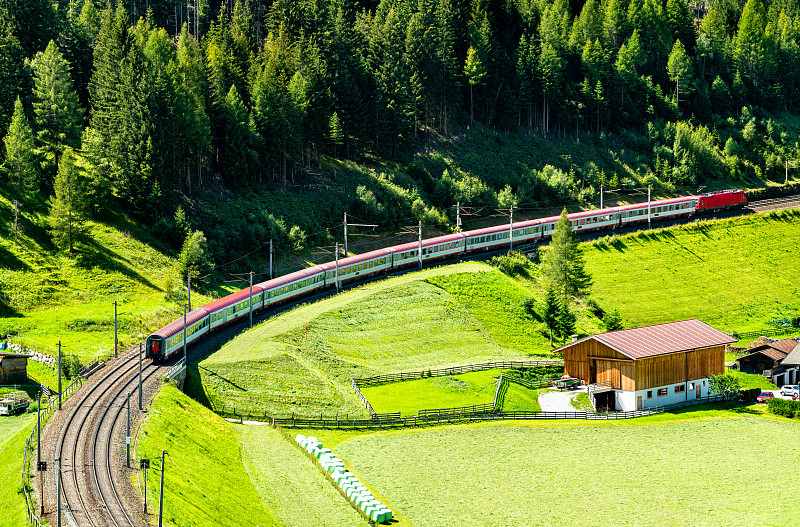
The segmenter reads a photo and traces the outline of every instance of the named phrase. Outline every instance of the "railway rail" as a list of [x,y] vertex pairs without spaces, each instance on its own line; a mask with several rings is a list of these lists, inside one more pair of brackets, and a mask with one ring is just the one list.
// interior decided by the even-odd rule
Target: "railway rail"
[[[58,412],[45,430],[42,458],[50,460],[50,474],[55,474],[56,459],[62,459],[61,489],[63,524],[73,526],[99,527],[103,526],[130,527],[147,525],[147,520],[138,511],[137,497],[126,477],[124,421],[122,417],[127,393],[136,392],[138,377],[138,353],[133,349],[109,364],[105,370],[94,374],[78,395],[69,400],[65,405],[65,412]],[[247,329],[247,323],[243,320],[192,346],[190,353],[193,361],[209,355],[239,333]],[[715,214],[714,217],[730,217],[751,213],[800,207],[800,196],[790,196],[750,202],[744,209]],[[142,371],[145,398],[148,402],[157,388],[158,380],[171,366],[174,360],[155,365],[147,358]],[[327,290],[253,315],[253,324],[304,303],[317,301],[336,293]],[[45,517],[51,524],[56,525],[57,508],[56,480],[51,476],[43,496],[38,497],[44,505]],[[485,259],[507,250],[502,249],[455,259],[460,260]],[[695,220],[687,218],[660,223],[661,226]],[[587,233],[582,239],[590,239],[606,233]],[[405,269],[390,274],[403,274],[416,269]],[[644,227],[625,227],[622,232]],[[133,404],[132,415],[138,414],[138,408]],[[378,280],[383,277],[373,277],[364,281]],[[50,445],[48,452],[44,451],[44,445]]]
[[[57,524],[59,491],[60,487],[62,525],[101,527],[134,527],[147,524],[129,510],[137,510],[127,504],[125,496],[130,493],[130,486],[125,477],[125,418],[123,414],[127,393],[138,394],[138,353],[130,352],[111,364],[106,371],[88,383],[83,393],[69,401],[61,422],[45,431],[45,437],[54,439],[50,456],[52,469],[47,490],[39,499],[44,501],[45,517],[53,525]],[[154,391],[161,374],[169,367],[165,365],[152,363],[148,360],[142,367],[143,390],[149,395]],[[60,481],[58,481],[57,462],[61,459]],[[134,413],[138,408],[134,405]]]

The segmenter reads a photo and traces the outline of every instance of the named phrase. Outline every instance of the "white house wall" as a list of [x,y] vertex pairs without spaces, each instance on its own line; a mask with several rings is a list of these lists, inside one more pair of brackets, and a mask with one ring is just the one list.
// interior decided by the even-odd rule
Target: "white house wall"
[[[631,391],[615,390],[616,396],[616,407],[618,411],[632,411],[637,410],[637,397],[642,396],[642,409],[684,402],[683,401],[697,399],[696,387],[699,382],[701,388],[700,397],[706,397],[710,395],[708,379],[693,380],[685,383],[679,383],[656,387],[647,390]],[[658,396],[658,389],[667,388],[667,395]],[[685,391],[676,393],[674,388],[681,385],[685,387]],[[648,392],[652,392],[652,398],[647,398]]]

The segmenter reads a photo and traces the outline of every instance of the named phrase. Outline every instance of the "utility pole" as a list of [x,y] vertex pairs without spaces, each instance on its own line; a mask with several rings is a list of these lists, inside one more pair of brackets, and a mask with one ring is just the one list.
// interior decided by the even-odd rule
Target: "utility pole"
[[510,250],[513,250],[513,210],[514,208],[513,203],[510,207],[510,221],[509,225],[510,245]]
[[57,527],[62,527],[61,508],[61,474],[62,470],[61,463],[61,459],[59,456],[58,461],[57,488]]
[[138,372],[139,384],[138,398],[139,410],[141,413],[143,410],[143,406],[142,399],[143,395],[142,388],[142,357],[143,347],[140,341],[139,348],[139,368]]
[[422,250],[422,225],[421,221],[419,221],[418,230],[418,255],[419,267],[421,270],[423,265]]
[[250,306],[249,315],[249,325],[252,329],[253,319],[252,321],[253,309],[252,295],[253,285],[253,273],[251,270],[250,274],[250,278],[249,299],[249,308]]
[[[344,256],[347,257],[348,253],[348,236],[347,229],[348,225],[347,218],[347,214],[345,211],[344,216]],[[375,228],[378,226],[371,224],[349,224],[349,226],[360,227],[370,227]]]
[[164,485],[164,469],[165,471],[164,463],[166,451],[162,451],[161,460],[160,490],[159,495],[159,510],[158,527],[162,527],[163,511]]
[[127,414],[126,437],[126,467],[130,468],[130,444],[131,440],[130,429],[130,394],[129,392],[126,401]]
[[191,282],[190,269],[187,269],[187,298],[188,310],[191,311]]
[[114,304],[114,354],[116,358],[118,355],[118,323],[117,306],[117,302],[115,299]]
[[186,365],[187,349],[187,330],[186,326],[187,316],[187,310],[188,306],[186,303],[184,306],[184,313],[183,336],[183,340],[184,362],[184,366]]
[[335,280],[336,288],[337,292],[338,292],[340,288],[339,279],[339,244],[337,241],[335,249]]
[[648,229],[651,228],[651,185],[648,185],[648,206],[647,210],[648,224]]
[[[58,346],[58,399],[58,409],[61,410],[62,408],[62,370],[61,366],[62,358],[61,342],[59,339]],[[60,472],[59,475],[60,478]]]
[[460,210],[460,202],[457,202],[456,209],[457,216],[456,217],[456,232],[461,232],[462,222],[461,223]]
[[269,279],[273,279],[273,241],[274,240],[270,239],[269,246],[270,246],[269,253]]
[[796,165],[792,165],[793,161],[786,159],[785,162],[785,184],[788,184],[788,169],[791,168],[796,168]]
[[603,209],[604,202],[603,195],[604,188],[603,184],[601,184],[600,189],[600,209]]

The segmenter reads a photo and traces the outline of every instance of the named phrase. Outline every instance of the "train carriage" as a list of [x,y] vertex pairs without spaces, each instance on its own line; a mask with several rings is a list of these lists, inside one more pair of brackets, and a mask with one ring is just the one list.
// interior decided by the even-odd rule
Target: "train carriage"
[[263,305],[263,289],[257,285],[253,285],[252,298],[250,298],[250,288],[241,290],[209,303],[203,306],[210,314],[210,325],[211,329],[215,329],[240,317],[248,315],[251,309],[251,301],[253,311],[260,309]]
[[[152,334],[146,339],[146,356],[151,357],[155,360],[165,360],[183,348],[184,338],[184,318],[180,317]],[[209,313],[206,309],[201,307],[186,314],[186,339],[187,345],[202,336],[210,330],[209,322],[210,318]]]
[[337,271],[340,284],[354,280],[358,278],[362,278],[384,272],[392,267],[392,251],[389,249],[380,249],[359,255],[343,258],[337,261],[327,262],[319,267],[324,270],[325,286],[335,286]]
[[310,268],[304,269],[270,280],[257,284],[264,292],[264,307],[281,303],[289,300],[321,289],[325,286],[324,273],[322,266],[315,266]]
[[[422,261],[445,258],[464,252],[466,248],[465,242],[467,237],[462,233],[455,233],[428,239],[422,240]],[[419,252],[420,242],[411,242],[388,248],[393,256],[393,267],[400,267],[408,265],[418,264],[420,260]]]
[[686,197],[654,201],[649,203],[642,203],[618,207],[620,218],[621,225],[631,224],[648,221],[648,210],[651,221],[656,221],[668,218],[692,215],[695,211],[695,207],[698,199],[695,195]]
[[571,222],[573,231],[579,233],[602,229],[612,228],[619,225],[620,211],[616,208],[606,208],[595,210],[568,214],[568,218]]

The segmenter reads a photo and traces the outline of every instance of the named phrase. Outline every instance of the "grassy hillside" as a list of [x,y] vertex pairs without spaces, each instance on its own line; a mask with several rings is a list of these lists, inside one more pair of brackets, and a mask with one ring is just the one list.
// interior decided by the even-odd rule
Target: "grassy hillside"
[[[579,518],[582,526],[641,525],[643,517],[651,525],[723,525],[730,526],[775,525],[800,514],[795,489],[790,485],[771,485],[768,499],[753,499],[752,487],[764,480],[764,467],[774,463],[774,451],[761,448],[730,448],[751,443],[753,437],[782,437],[797,434],[797,422],[716,411],[698,411],[620,423],[559,422],[465,426],[359,435],[333,446],[333,450],[369,486],[381,493],[388,505],[414,525],[432,526],[467,525],[501,526],[521,524],[552,525],[564,518]],[[780,453],[789,460],[800,456],[800,448],[794,443]]]
[[[174,272],[175,259],[163,253],[164,247],[152,237],[143,226],[123,216],[111,216],[103,222],[89,222],[76,247],[76,253],[72,256],[53,247],[46,230],[46,215],[40,210],[22,210],[18,242],[6,231],[0,234],[0,335],[13,334],[24,338],[20,342],[50,354],[56,354],[57,342],[61,340],[64,353],[76,354],[86,360],[114,351],[114,300],[118,302],[119,338],[121,347],[137,342],[146,334],[182,313],[181,297],[167,298],[164,287]],[[0,217],[7,219],[11,214],[11,202],[0,193]],[[208,301],[207,297],[197,294],[192,300],[197,303]]]
[[585,254],[587,267],[594,280],[592,295],[605,309],[618,308],[627,327],[659,323],[690,318],[697,318],[719,329],[740,332],[767,328],[772,319],[800,315],[800,288],[797,278],[800,268],[797,249],[800,244],[800,211],[790,211],[747,216],[734,219],[690,224],[685,226],[641,232],[619,237],[612,243],[587,244]]
[[245,469],[236,435],[227,422],[187,397],[171,385],[164,385],[152,405],[146,422],[138,438],[135,455],[137,459],[148,458],[152,460],[147,489],[149,504],[158,504],[160,458],[162,450],[167,451],[164,487],[164,525],[184,526],[189,525],[198,526],[241,525],[245,517],[247,524],[265,527],[281,524],[272,510],[262,502]]
[[0,527],[16,527],[27,524],[27,512],[24,499],[21,493],[21,483],[22,453],[27,439],[36,421],[36,414],[25,414],[14,416],[0,416],[0,502],[2,506],[3,514],[0,514]]
[[[270,320],[230,342],[218,352],[199,363],[195,382],[202,380],[205,396],[214,404],[271,415],[364,415],[363,407],[353,394],[349,379],[387,372],[410,371],[500,359],[520,358],[549,352],[543,337],[538,336],[539,347],[527,343],[516,348],[515,343],[524,341],[524,335],[535,333],[539,322],[521,317],[513,324],[499,322],[500,314],[532,294],[519,283],[482,264],[470,263],[431,269],[367,285],[318,303],[304,306]],[[498,287],[499,294],[492,293],[491,287]]]

